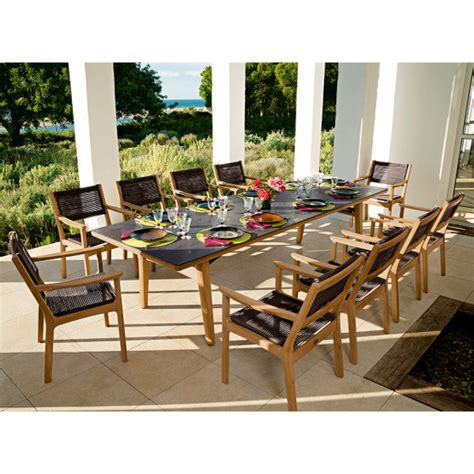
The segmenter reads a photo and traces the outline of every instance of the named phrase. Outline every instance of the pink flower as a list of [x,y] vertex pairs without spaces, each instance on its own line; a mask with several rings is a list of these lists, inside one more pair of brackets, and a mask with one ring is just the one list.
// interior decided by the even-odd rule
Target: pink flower
[[269,199],[270,197],[270,192],[263,188],[258,191],[258,198],[259,196],[260,200],[265,201]]
[[285,186],[282,179],[280,177],[276,177],[268,180],[268,186],[278,192],[282,192],[286,190]]
[[252,187],[255,191],[262,183],[262,181],[258,179],[256,180],[254,180],[252,184]]

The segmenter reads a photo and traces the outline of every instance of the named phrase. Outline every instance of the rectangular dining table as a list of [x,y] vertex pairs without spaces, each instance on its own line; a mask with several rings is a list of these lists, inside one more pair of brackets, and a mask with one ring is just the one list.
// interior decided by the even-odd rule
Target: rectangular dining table
[[197,233],[216,224],[214,217],[206,213],[189,212],[192,218],[192,223],[189,235],[193,238],[186,240],[179,240],[169,245],[155,248],[138,248],[127,245],[119,238],[123,231],[146,227],[132,220],[94,229],[91,234],[100,239],[137,255],[139,264],[140,298],[142,308],[148,307],[148,261],[178,271],[191,267],[195,267],[202,311],[206,344],[215,344],[214,322],[210,272],[210,263],[222,255],[250,245],[255,242],[270,238],[294,228],[298,229],[296,240],[299,244],[303,237],[305,224],[354,206],[355,231],[361,234],[363,222],[363,207],[365,201],[387,192],[386,188],[358,185],[359,195],[352,199],[333,199],[327,194],[328,188],[320,187],[313,189],[311,197],[324,199],[336,207],[326,211],[299,211],[292,206],[296,198],[296,191],[286,191],[277,195],[271,206],[271,211],[286,218],[288,222],[278,227],[270,227],[259,230],[244,229],[240,221],[244,213],[243,200],[237,196],[229,196],[230,207],[225,224],[242,228],[251,234],[251,238],[243,243],[220,247],[207,247],[195,237]]

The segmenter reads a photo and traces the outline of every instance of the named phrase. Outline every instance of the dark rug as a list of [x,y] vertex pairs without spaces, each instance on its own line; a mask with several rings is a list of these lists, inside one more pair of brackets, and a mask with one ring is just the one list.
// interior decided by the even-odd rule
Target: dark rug
[[365,378],[441,411],[474,411],[474,305],[440,296],[365,376]]
[[448,226],[448,230],[455,233],[472,237],[474,237],[474,227],[466,225],[462,225],[461,223],[457,222],[451,222]]

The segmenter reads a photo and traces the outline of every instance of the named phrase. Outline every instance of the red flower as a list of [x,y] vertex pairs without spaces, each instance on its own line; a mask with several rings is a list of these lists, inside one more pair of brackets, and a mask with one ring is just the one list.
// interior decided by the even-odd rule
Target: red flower
[[253,180],[252,187],[255,191],[262,183],[262,181],[258,179],[254,181]]
[[270,192],[265,189],[260,189],[258,192],[258,198],[259,196],[260,200],[265,201],[269,199],[270,197]]

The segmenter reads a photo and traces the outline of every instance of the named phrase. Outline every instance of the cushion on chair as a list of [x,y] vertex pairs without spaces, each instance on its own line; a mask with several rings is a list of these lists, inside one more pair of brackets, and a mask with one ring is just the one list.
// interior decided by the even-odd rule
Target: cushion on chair
[[92,284],[70,288],[52,290],[44,292],[45,302],[51,310],[54,316],[61,316],[80,311],[111,303],[115,301],[115,292],[112,286],[109,282],[100,282]]
[[[245,307],[231,314],[231,320],[238,325],[244,327],[276,344],[283,346],[291,330],[293,322],[275,316],[260,312],[249,307]],[[292,312],[297,314],[303,303],[303,301],[274,290],[258,300],[263,302]],[[335,319],[334,313],[328,313],[299,331],[295,341],[295,347],[300,346],[318,332],[323,329]]]
[[[91,232],[87,232],[86,235],[87,235],[88,247],[96,246],[105,244],[106,242],[93,236]],[[79,234],[75,234],[73,235],[69,235],[65,238],[68,238],[66,239],[72,241],[80,245],[82,245],[81,240],[81,235]]]

